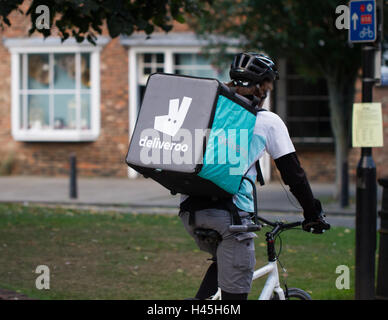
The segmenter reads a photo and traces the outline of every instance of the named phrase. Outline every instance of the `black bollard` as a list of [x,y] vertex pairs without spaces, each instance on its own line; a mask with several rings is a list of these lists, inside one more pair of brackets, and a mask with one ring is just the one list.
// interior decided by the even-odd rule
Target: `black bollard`
[[348,163],[347,161],[343,163],[342,168],[342,177],[341,196],[341,207],[344,208],[348,206],[349,206],[349,176],[348,172],[349,170]]
[[380,222],[380,227],[379,231],[380,237],[379,251],[378,272],[377,280],[376,299],[388,299],[388,272],[387,274],[388,266],[388,178],[378,180],[379,184],[383,187],[383,192],[382,207],[380,212],[379,210]]
[[75,199],[77,198],[77,175],[76,160],[76,156],[73,152],[70,156],[70,198]]

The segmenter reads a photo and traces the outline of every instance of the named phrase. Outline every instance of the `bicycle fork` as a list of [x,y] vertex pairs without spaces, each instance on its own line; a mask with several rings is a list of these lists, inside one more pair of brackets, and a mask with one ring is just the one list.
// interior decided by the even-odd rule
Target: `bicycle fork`
[[[259,300],[269,300],[273,292],[275,292],[280,300],[285,300],[285,295],[283,289],[280,287],[279,276],[275,247],[274,242],[274,232],[278,230],[274,230],[271,232],[267,232],[266,235],[267,249],[268,261],[267,270],[262,270],[269,274],[269,275],[259,298]],[[255,276],[261,276],[260,274]]]

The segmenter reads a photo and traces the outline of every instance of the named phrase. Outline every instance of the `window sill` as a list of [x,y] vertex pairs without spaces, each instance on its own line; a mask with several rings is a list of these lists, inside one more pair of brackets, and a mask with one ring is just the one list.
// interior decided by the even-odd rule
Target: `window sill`
[[78,142],[97,141],[99,134],[99,132],[90,131],[82,132],[78,131],[68,132],[60,132],[52,130],[47,130],[46,132],[29,130],[21,130],[12,133],[13,137],[16,141],[33,142]]

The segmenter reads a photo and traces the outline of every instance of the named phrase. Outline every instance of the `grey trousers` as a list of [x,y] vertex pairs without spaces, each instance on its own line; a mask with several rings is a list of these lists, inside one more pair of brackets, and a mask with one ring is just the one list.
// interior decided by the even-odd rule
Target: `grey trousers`
[[[224,291],[237,294],[250,292],[254,268],[256,263],[255,254],[255,250],[253,238],[258,236],[254,233],[250,232],[236,233],[231,233],[228,229],[231,223],[231,217],[229,211],[218,209],[205,209],[196,212],[195,219],[195,225],[189,225],[189,212],[181,211],[179,214],[185,228],[194,239],[201,250],[209,253],[217,259],[218,275],[218,286]],[[222,240],[217,246],[201,240],[193,233],[196,228],[214,229],[222,236]],[[249,223],[249,214],[241,211],[240,214],[243,225]]]

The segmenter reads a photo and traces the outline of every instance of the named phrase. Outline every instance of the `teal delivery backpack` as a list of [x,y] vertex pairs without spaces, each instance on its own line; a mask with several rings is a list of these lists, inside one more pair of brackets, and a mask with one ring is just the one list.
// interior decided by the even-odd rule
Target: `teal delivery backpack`
[[197,196],[206,196],[229,197],[238,192],[244,174],[248,168],[248,151],[251,141],[258,111],[251,101],[235,93],[224,84],[215,79],[190,77],[181,75],[155,73],[149,77],[135,128],[132,135],[126,159],[126,164],[146,177],[151,178],[170,190],[172,194],[180,193]]

